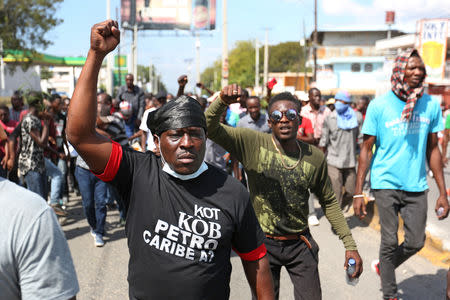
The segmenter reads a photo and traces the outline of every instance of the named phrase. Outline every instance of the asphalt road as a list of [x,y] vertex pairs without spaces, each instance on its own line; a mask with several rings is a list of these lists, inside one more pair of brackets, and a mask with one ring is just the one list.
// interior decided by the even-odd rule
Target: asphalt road
[[[72,198],[69,207],[70,216],[63,228],[67,237],[74,261],[80,286],[80,292],[76,298],[81,299],[128,299],[127,279],[128,251],[123,228],[118,226],[119,215],[117,211],[108,211],[105,241],[107,242],[103,248],[95,248],[92,236],[89,233],[89,227],[83,216],[80,198]],[[380,282],[378,276],[370,270],[370,261],[377,258],[380,237],[378,232],[369,227],[365,227],[351,216],[348,221],[359,248],[360,254],[364,261],[365,270],[356,286],[350,286],[346,284],[343,266],[344,262],[344,248],[338,238],[333,234],[326,218],[320,217],[321,226],[311,228],[312,234],[320,246],[319,269],[322,287],[323,299],[381,299]],[[435,266],[422,257],[416,255],[397,269],[397,280],[400,292],[400,299],[444,299],[446,270]],[[251,299],[249,288],[245,278],[239,257],[231,256],[233,270],[230,283],[231,291],[230,299]],[[288,275],[283,269],[281,281],[280,299],[293,299],[293,289]]]

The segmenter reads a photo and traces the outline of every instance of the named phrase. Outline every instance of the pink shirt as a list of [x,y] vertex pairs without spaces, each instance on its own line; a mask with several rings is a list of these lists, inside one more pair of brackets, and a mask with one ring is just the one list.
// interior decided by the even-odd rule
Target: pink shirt
[[301,116],[308,118],[311,122],[314,130],[314,138],[316,139],[320,139],[322,133],[322,129],[325,118],[331,113],[331,111],[328,107],[324,106],[321,106],[318,111],[313,111],[309,103],[308,105],[304,106],[301,111]]

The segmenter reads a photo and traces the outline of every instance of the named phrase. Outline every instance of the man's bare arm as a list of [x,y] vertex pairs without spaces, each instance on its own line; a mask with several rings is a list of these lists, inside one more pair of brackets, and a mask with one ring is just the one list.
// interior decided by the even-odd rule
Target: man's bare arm
[[16,140],[15,136],[14,138],[9,137],[7,143],[6,147],[8,148],[8,159],[6,165],[7,170],[10,171],[13,169],[16,156]]
[[450,134],[450,129],[444,129],[444,134],[442,142],[442,161],[444,166],[446,166],[448,161],[447,156],[447,148],[449,140]]
[[427,141],[427,150],[426,152],[429,165],[439,190],[439,197],[436,202],[435,211],[437,212],[441,206],[444,210],[441,215],[438,216],[439,219],[443,219],[447,217],[449,213],[449,204],[447,198],[444,179],[441,154],[438,145],[438,140],[437,133],[429,133]]
[[38,144],[39,147],[43,148],[47,148],[49,135],[49,125],[48,120],[44,120],[44,124],[43,129],[41,133],[36,129],[30,131],[30,135],[34,142]]
[[1,125],[0,128],[0,141],[6,140],[7,138],[6,132],[5,131]]
[[273,282],[270,269],[269,262],[267,256],[255,261],[249,261],[241,260],[242,262],[245,273],[253,294],[256,295],[258,300],[265,299],[274,299],[274,291]]
[[188,81],[188,79],[186,75],[181,75],[178,79],[177,81],[179,85],[179,88],[177,93],[177,97],[179,97],[184,94],[184,90],[186,85]]
[[147,148],[146,144],[147,140],[147,132],[143,131],[142,130],[141,140],[140,138],[141,147],[143,152],[146,152]]
[[110,156],[112,147],[110,140],[96,132],[95,128],[97,116],[97,109],[96,92],[98,75],[103,59],[107,54],[115,49],[120,40],[120,32],[116,21],[109,20],[93,25],[91,31],[91,44],[86,61],[80,76],[70,103],[68,114],[67,129],[67,135],[68,139],[89,166],[92,171],[96,173],[102,173],[106,166]]
[[198,84],[197,82],[197,87],[199,87],[201,89],[206,91],[209,95],[210,96],[212,96],[214,93],[211,89],[207,88],[203,83],[199,82]]
[[372,149],[374,144],[376,140],[375,136],[368,135],[364,135],[359,158],[357,174],[356,178],[355,195],[359,195],[353,199],[353,205],[354,211],[356,216],[362,219],[367,215],[365,202],[362,196],[362,190],[367,171],[371,162],[372,158]]
[[307,134],[303,136],[297,135],[297,140],[299,140],[309,144],[314,144],[314,138],[312,133],[305,133]]

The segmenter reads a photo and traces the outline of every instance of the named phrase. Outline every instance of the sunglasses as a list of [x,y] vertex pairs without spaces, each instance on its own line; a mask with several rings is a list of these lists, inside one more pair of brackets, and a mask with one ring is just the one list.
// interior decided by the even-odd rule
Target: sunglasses
[[296,119],[298,115],[298,112],[294,109],[289,109],[285,112],[282,112],[278,110],[274,110],[270,115],[270,119],[275,122],[280,122],[284,114],[288,120],[292,121]]

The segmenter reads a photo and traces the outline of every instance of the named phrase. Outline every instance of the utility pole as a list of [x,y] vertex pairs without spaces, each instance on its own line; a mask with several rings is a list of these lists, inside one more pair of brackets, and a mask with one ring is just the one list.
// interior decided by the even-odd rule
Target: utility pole
[[148,92],[152,92],[153,91],[152,80],[152,64],[150,59],[149,66],[149,78],[148,82],[150,86],[150,91]]
[[5,71],[3,57],[3,50],[4,52],[3,45],[3,41],[4,40],[0,39],[0,78],[0,95],[3,95],[5,88]]
[[137,60],[137,42],[138,32],[138,28],[137,19],[133,27],[132,46],[132,58],[133,56],[132,63],[132,73],[135,81],[139,80],[138,79]]
[[152,77],[153,75],[152,80],[152,89],[154,94],[156,95],[158,92],[158,74],[157,76],[155,68],[152,68]]
[[223,23],[222,26],[222,78],[221,83],[222,87],[227,86],[228,84],[228,77],[229,73],[228,66],[228,56],[227,35],[227,0],[222,0]]
[[308,53],[307,48],[306,38],[305,27],[305,22],[303,18],[303,21],[303,59],[304,77],[304,90],[306,93],[307,89],[307,71],[306,67],[307,53]]
[[314,0],[314,28],[313,47],[313,54],[314,64],[313,77],[313,81],[316,82],[317,77],[317,46],[318,42],[317,23],[317,0]]
[[[113,87],[112,72],[113,58],[114,60],[113,53],[109,53],[106,58],[106,92],[110,95],[112,95]],[[111,9],[110,0],[106,0],[106,18],[107,20],[111,19],[111,15],[110,11]]]
[[[118,67],[117,65],[118,71],[118,84],[120,87],[121,83],[121,64],[120,47],[120,42],[117,47],[118,51]],[[119,20],[118,13],[118,7],[116,7],[116,18],[117,22]]]
[[265,37],[264,56],[264,78],[263,82],[264,86],[264,96],[267,96],[267,91],[268,73],[269,58],[268,41],[268,28],[266,28]]
[[255,91],[259,91],[259,44],[258,39],[255,39],[255,83],[254,87]]
[[[196,33],[196,40],[195,44],[196,52],[196,83],[198,83],[201,81],[200,76],[200,42],[199,35],[200,34]],[[196,89],[198,90],[198,94],[201,94],[201,90],[200,88],[196,88],[196,85],[194,85],[194,89]]]

